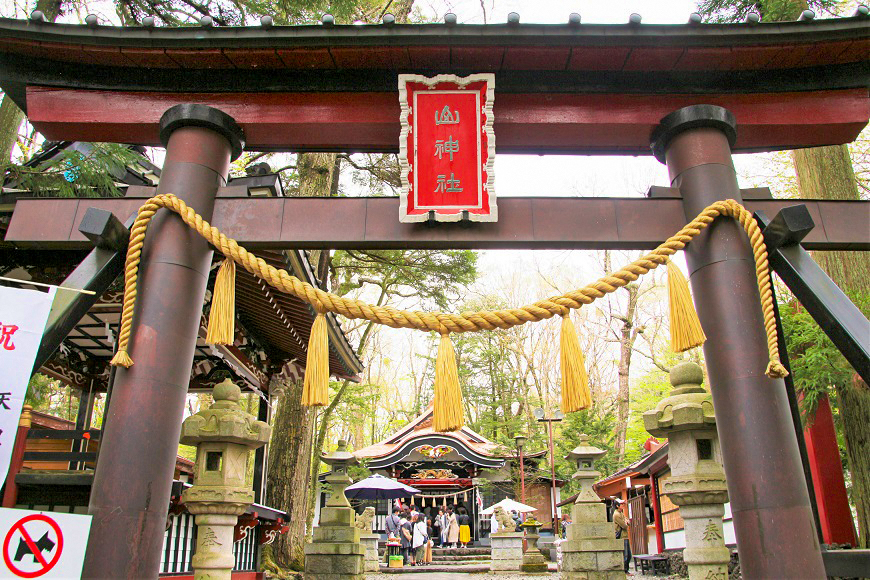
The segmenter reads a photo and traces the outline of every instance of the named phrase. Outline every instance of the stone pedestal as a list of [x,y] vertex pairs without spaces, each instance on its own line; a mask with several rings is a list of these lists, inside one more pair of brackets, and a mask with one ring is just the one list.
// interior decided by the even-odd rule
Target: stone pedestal
[[523,560],[523,542],[524,534],[521,532],[497,532],[490,535],[491,547],[491,571],[519,571]]
[[309,580],[364,580],[365,566],[365,548],[360,542],[360,531],[355,525],[355,513],[345,496],[344,490],[352,481],[347,474],[347,467],[357,462],[352,454],[348,453],[346,442],[340,440],[337,450],[321,459],[332,467],[332,474],[325,478],[333,489],[325,507],[321,511],[319,525],[313,530],[313,542],[305,546],[305,562],[304,579]]
[[521,571],[527,573],[545,573],[548,571],[547,560],[541,552],[537,545],[540,538],[537,525],[528,526],[529,522],[523,525],[528,527],[528,531],[525,536],[527,547],[523,554],[522,563],[520,567]]
[[364,563],[364,568],[366,572],[375,572],[379,571],[379,566],[378,543],[380,537],[378,534],[370,533],[360,533],[360,542],[364,548],[365,552]]
[[233,553],[233,541],[234,527],[238,520],[238,515],[216,514],[201,513],[195,510],[195,521],[197,528],[197,535],[196,550],[192,560],[192,565],[195,571],[195,579],[206,578],[210,580],[230,580],[235,561]]
[[724,542],[723,524],[724,504],[728,499],[725,476],[723,471],[711,395],[701,387],[704,372],[696,363],[685,362],[673,367],[669,377],[674,388],[669,397],[662,400],[655,409],[644,414],[644,424],[648,432],[658,437],[667,437],[669,441],[668,463],[671,470],[670,476],[661,482],[660,492],[680,507],[680,514],[684,521],[686,544],[684,560],[688,566],[690,580],[727,580],[730,552]]
[[607,521],[606,508],[592,488],[593,483],[601,476],[593,467],[594,461],[606,452],[589,445],[587,436],[583,435],[580,439],[580,445],[571,452],[567,457],[577,462],[578,470],[572,477],[580,482],[581,489],[571,510],[572,524],[567,529],[567,539],[561,543],[562,559],[562,578],[572,580],[624,580],[625,576],[623,569],[623,539],[616,539],[613,524]]

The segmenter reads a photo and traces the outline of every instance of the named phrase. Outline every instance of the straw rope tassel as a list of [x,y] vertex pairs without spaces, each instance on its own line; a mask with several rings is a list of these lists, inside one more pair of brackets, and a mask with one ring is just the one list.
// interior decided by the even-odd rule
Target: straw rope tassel
[[462,396],[459,384],[458,373],[454,348],[448,332],[442,334],[437,353],[435,373],[433,429],[437,432],[447,432],[459,430],[464,424]]
[[574,325],[569,312],[562,316],[562,322],[560,342],[562,389],[561,409],[565,413],[575,412],[591,406],[591,394],[588,383],[588,377],[585,367],[585,362]]
[[306,406],[326,406],[328,402],[329,355],[327,325],[324,313],[319,309],[312,327],[308,347],[307,357],[302,397],[302,404]]
[[225,259],[219,269],[215,281],[209,317],[206,342],[213,344],[230,345],[234,344],[235,300],[236,264],[230,259]]
[[682,352],[701,345],[707,340],[702,328],[696,311],[693,304],[687,280],[678,266],[670,258],[667,262],[668,294],[669,292],[671,345],[673,352]]

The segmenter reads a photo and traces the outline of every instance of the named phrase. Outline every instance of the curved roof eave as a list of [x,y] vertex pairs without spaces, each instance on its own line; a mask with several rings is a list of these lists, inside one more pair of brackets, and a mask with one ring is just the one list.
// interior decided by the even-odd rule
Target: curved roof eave
[[367,465],[368,469],[382,469],[395,464],[406,458],[415,449],[423,445],[447,445],[455,449],[460,456],[484,468],[500,468],[506,463],[504,459],[488,457],[475,451],[462,441],[449,435],[428,433],[408,439],[400,446],[385,456],[369,461]]

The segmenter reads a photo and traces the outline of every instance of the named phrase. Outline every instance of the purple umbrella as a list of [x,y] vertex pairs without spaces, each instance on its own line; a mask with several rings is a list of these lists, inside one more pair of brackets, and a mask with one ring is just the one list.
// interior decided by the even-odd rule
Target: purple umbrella
[[421,492],[414,488],[383,476],[376,474],[359,481],[349,486],[345,489],[345,496],[349,499],[355,499],[376,500],[405,498]]

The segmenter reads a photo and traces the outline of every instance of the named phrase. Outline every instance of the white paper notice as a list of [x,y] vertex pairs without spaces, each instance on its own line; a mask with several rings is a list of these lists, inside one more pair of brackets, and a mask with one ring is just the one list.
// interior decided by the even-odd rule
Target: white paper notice
[[0,481],[5,480],[8,471],[17,432],[17,428],[33,365],[41,342],[56,289],[52,287],[49,292],[0,286],[0,477]]

